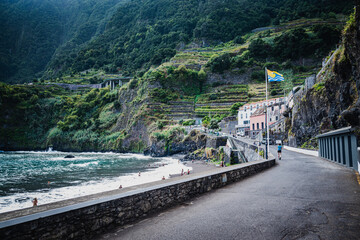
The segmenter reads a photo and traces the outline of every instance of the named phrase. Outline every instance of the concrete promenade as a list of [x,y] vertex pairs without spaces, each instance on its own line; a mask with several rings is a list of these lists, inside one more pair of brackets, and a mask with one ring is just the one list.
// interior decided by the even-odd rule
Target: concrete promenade
[[[355,171],[320,158],[284,150],[282,160],[278,161],[276,166],[261,173],[247,178],[242,181],[205,194],[186,203],[155,215],[135,224],[122,227],[98,237],[98,239],[200,239],[332,239],[360,239],[360,187]],[[276,146],[271,146],[272,155],[276,156]]]
[[298,148],[291,147],[287,146],[284,146],[284,149],[295,152],[304,154],[312,156],[318,157],[319,155],[318,151],[314,150],[309,150]]

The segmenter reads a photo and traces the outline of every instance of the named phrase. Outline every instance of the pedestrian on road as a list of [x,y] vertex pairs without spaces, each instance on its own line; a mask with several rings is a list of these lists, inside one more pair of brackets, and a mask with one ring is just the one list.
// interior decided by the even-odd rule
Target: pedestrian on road
[[282,147],[280,143],[278,146],[278,159],[281,160],[281,155]]

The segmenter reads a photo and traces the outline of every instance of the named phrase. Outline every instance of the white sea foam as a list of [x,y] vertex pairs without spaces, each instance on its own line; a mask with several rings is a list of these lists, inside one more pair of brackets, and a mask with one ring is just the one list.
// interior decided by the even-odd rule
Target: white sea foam
[[[24,193],[18,193],[8,196],[0,197],[0,212],[6,212],[19,209],[27,208],[32,206],[31,200],[37,196],[38,201],[38,205],[40,205],[63,200],[112,190],[118,189],[120,185],[124,188],[145,183],[162,180],[162,177],[168,178],[172,174],[181,174],[182,171],[187,172],[188,170],[192,171],[192,167],[187,167],[176,159],[169,157],[164,158],[158,158],[157,162],[151,164],[147,170],[140,173],[140,177],[137,173],[128,173],[118,177],[106,178],[96,181],[94,180],[76,185],[52,189],[41,189],[41,190]],[[119,158],[126,157],[143,158],[145,159],[150,157],[137,154],[116,154]],[[99,164],[95,161],[93,162],[80,163],[78,164],[72,163],[73,167],[85,167],[94,164]],[[71,184],[78,183],[80,181],[75,181]],[[113,153],[105,153],[108,154],[115,154]]]
[[93,162],[79,163],[73,163],[68,166],[70,167],[87,167],[91,165],[98,165],[99,162],[97,161]]

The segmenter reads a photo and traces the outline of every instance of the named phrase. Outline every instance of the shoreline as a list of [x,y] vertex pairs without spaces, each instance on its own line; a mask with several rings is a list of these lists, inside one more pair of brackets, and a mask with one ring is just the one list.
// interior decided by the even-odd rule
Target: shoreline
[[[69,187],[51,188],[47,193],[33,191],[17,194],[13,194],[6,197],[15,202],[1,209],[1,213],[4,213],[23,209],[31,206],[30,200],[34,197],[40,198],[40,202],[39,205],[45,205],[60,201],[65,201],[74,198],[84,197],[88,195],[99,194],[110,191],[117,190],[127,191],[143,184],[152,184],[160,180],[161,182],[161,176],[165,175],[166,179],[173,179],[181,177],[182,168],[184,172],[183,176],[186,176],[189,168],[190,170],[190,176],[197,173],[214,170],[218,167],[214,165],[205,163],[204,161],[183,161],[185,154],[174,154],[174,155],[163,157],[159,157],[159,159],[165,158],[170,159],[165,161],[165,164],[152,164],[145,167],[145,169],[141,170],[141,177],[144,181],[134,185],[127,182],[132,179],[137,180],[137,172],[129,175],[125,175],[118,179],[111,179],[104,182],[93,184],[88,184],[76,186],[71,186],[71,188],[81,188],[83,192],[85,188],[90,190],[87,194],[82,194],[68,198],[69,192]],[[64,198],[58,199],[47,200],[48,195],[52,195],[52,197],[58,194],[59,191],[64,195]],[[58,152],[54,150],[51,152],[38,152],[41,154],[58,154],[65,155],[70,153],[68,152]],[[164,168],[166,169],[168,165],[166,161],[170,161],[173,163],[169,166],[175,167],[175,171],[171,170],[166,174],[166,170],[160,170]],[[151,156],[147,156],[142,154],[121,153],[119,154],[134,155],[139,158],[146,157],[152,158]],[[98,189],[99,184],[106,184],[108,189],[99,191],[93,189]],[[84,154],[107,154],[105,153],[85,152]],[[150,180],[148,176],[153,176],[153,174],[157,174],[158,176]],[[15,199],[24,199],[20,204]],[[30,151],[15,151],[21,153],[32,152]],[[119,153],[107,152],[110,154],[117,154]],[[159,175],[159,170],[164,172]],[[122,190],[118,189],[121,184]],[[62,192],[62,189],[68,191]],[[108,188],[109,186],[113,186],[112,188]],[[75,152],[74,155],[78,155]],[[22,205],[17,207],[16,205]]]

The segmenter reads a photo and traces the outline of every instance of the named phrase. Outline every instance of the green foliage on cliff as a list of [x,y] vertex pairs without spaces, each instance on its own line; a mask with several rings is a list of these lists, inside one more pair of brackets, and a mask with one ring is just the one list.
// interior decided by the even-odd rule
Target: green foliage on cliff
[[318,82],[320,83],[316,83],[312,88],[317,92],[319,92],[323,90],[325,86],[325,83],[323,82]]
[[118,90],[112,91],[105,89],[94,89],[88,92],[79,94],[67,91],[62,88],[58,87],[40,85],[34,86],[13,86],[4,84],[0,84],[0,111],[4,117],[0,118],[0,147],[7,149],[33,149],[44,148],[47,146],[54,146],[55,149],[65,149],[78,151],[85,150],[122,150],[121,142],[125,137],[126,133],[123,131],[111,131],[117,120],[120,114],[119,110],[114,105],[118,97]]
[[190,69],[187,69],[183,64],[178,67],[170,66],[171,67],[160,68],[149,72],[143,77],[146,78],[152,79],[160,83],[163,89],[157,89],[153,90],[152,95],[161,102],[166,102],[171,99],[175,99],[170,92],[176,92],[185,95],[199,95],[202,91],[203,85],[206,78],[206,73],[202,70],[198,71]]
[[33,149],[43,145],[48,131],[55,125],[59,118],[62,106],[62,98],[60,97],[68,93],[63,89],[58,87],[42,86],[13,86],[0,83],[0,110],[1,114],[0,121],[0,144],[1,148],[7,147],[16,148],[20,146],[24,149]]
[[[289,66],[284,62],[291,60],[298,60],[304,58],[312,58],[317,59],[321,58],[325,55],[339,42],[341,34],[340,27],[326,24],[317,24],[310,27],[304,28],[302,27],[283,31],[279,33],[272,31],[266,31],[270,34],[263,34],[255,35],[257,38],[249,40],[249,46],[247,50],[243,50],[232,56],[228,53],[221,54],[210,59],[207,65],[212,72],[219,73],[230,69],[237,68],[243,69],[255,66],[267,67],[271,66],[277,69],[285,69],[292,67],[295,71],[295,66]],[[263,70],[256,70],[252,72],[251,79],[258,82],[263,81],[264,77]]]

